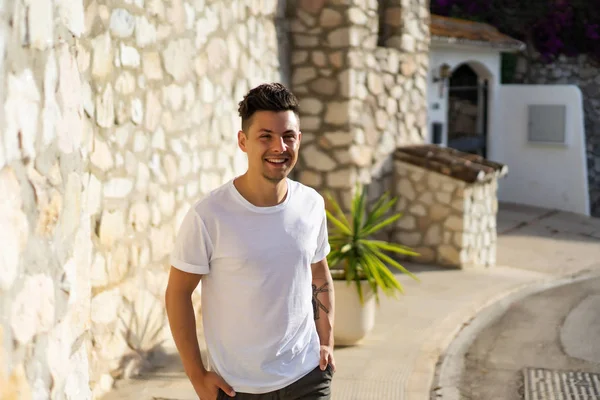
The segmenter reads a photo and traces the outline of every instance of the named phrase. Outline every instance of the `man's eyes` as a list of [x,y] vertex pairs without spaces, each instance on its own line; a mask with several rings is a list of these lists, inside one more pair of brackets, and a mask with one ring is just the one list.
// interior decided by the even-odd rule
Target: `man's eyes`
[[[294,135],[287,135],[283,137],[285,141],[286,140],[295,140],[296,138],[296,136]],[[263,135],[259,137],[262,139],[271,139],[271,135]]]

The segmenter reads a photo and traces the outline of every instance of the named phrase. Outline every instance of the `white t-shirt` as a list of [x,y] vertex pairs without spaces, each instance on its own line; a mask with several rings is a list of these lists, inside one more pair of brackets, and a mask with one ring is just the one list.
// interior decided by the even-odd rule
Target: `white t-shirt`
[[205,337],[208,349],[210,368],[224,378],[237,392],[252,393],[264,393],[281,389],[296,381],[317,367],[319,360],[319,340],[315,325],[312,304],[312,277],[311,264],[323,260],[330,251],[323,197],[313,189],[288,179],[288,194],[281,204],[271,207],[257,207],[248,202],[236,189],[232,180],[213,191],[191,208],[182,222],[171,257],[171,264],[182,271],[203,275],[201,296]]

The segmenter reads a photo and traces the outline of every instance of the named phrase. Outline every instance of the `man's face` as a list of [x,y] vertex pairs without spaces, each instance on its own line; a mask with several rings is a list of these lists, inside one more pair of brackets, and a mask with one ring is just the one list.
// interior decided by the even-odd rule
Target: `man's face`
[[267,111],[257,111],[252,117],[248,132],[238,131],[238,145],[248,156],[248,172],[261,174],[265,179],[276,183],[286,178],[296,164],[301,138],[298,119],[293,111],[283,111],[279,112]]

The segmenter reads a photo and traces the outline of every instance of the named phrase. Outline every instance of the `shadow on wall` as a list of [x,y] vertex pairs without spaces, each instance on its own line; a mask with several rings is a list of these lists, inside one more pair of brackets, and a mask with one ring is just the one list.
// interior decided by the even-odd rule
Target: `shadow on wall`
[[291,58],[292,50],[291,45],[288,14],[289,15],[288,7],[291,5],[285,0],[278,0],[275,17],[274,17],[277,39],[278,53],[278,57],[282,78],[281,83],[290,89],[291,85]]

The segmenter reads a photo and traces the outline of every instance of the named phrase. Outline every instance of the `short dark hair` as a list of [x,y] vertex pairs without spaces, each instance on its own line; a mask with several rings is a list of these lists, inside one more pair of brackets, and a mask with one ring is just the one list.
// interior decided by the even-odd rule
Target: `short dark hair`
[[252,116],[258,111],[293,111],[298,117],[299,108],[298,101],[293,93],[280,83],[266,83],[258,86],[250,90],[239,103],[238,111],[241,118],[242,131],[246,132],[251,123]]

